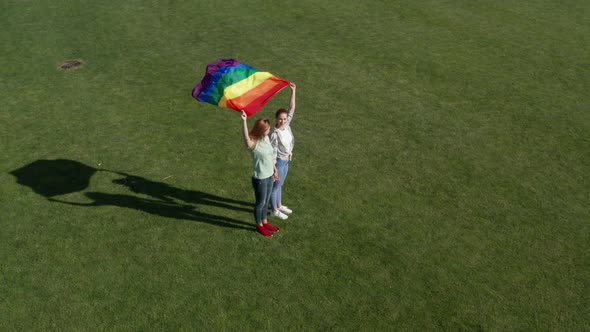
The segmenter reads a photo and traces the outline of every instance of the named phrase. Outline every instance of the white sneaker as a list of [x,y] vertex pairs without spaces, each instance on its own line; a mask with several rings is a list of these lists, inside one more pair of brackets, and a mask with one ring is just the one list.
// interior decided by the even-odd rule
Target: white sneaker
[[275,217],[284,220],[288,218],[288,216],[280,211],[278,209],[276,212],[272,211],[271,212],[270,216],[273,217]]
[[279,210],[279,211],[286,214],[291,214],[293,211],[286,206],[284,205],[283,205],[277,209]]

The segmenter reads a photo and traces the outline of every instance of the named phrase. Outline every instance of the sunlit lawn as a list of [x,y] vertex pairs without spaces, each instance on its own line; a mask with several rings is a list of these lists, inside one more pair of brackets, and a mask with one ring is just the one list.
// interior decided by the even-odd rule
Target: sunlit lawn
[[[133,1],[8,1],[0,4],[0,150],[0,330],[179,330],[579,330],[590,330],[590,228],[589,224],[590,118],[590,3],[583,1],[451,1],[227,1],[221,2]],[[297,141],[283,200],[296,212],[286,221],[276,221],[282,231],[270,240],[255,234],[252,214],[251,159],[241,142],[239,113],[196,102],[189,94],[209,62],[230,57],[298,84],[297,111],[292,125]],[[287,91],[279,93],[257,116],[272,117],[275,108],[288,106]],[[65,70],[57,68],[64,60],[83,60],[81,68]]]

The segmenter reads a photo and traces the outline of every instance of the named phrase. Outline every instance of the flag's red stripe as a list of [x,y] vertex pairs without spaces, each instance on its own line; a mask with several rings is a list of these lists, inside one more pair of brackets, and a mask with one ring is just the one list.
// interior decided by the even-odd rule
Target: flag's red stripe
[[228,100],[227,101],[227,107],[239,111],[243,109],[248,116],[252,116],[262,108],[273,96],[284,88],[289,85],[289,82],[275,77],[271,77],[253,89],[238,97]]

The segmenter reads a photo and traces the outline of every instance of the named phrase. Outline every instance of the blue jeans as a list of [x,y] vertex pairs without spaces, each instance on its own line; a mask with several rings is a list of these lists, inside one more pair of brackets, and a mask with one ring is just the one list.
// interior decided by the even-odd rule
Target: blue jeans
[[274,210],[278,209],[278,204],[282,202],[282,187],[284,183],[288,173],[289,165],[289,160],[284,160],[277,158],[276,161],[276,166],[279,178],[279,181],[274,182],[271,195],[271,200],[270,198],[272,209]]
[[262,220],[267,219],[269,199],[270,199],[273,182],[273,178],[272,176],[265,179],[259,179],[252,177],[252,183],[254,190],[256,201],[254,209],[254,214],[255,220],[258,225],[262,225]]

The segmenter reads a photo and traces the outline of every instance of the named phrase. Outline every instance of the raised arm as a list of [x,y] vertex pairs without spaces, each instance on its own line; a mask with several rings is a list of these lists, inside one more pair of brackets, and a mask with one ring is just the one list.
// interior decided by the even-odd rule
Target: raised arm
[[290,86],[292,91],[291,94],[290,102],[288,112],[292,114],[295,110],[296,104],[296,86],[294,83],[290,83],[289,86]]
[[247,126],[247,116],[244,110],[241,111],[241,116],[243,124],[242,123],[243,139],[245,144],[248,148],[252,148],[252,147],[254,144],[254,142],[250,139]]

